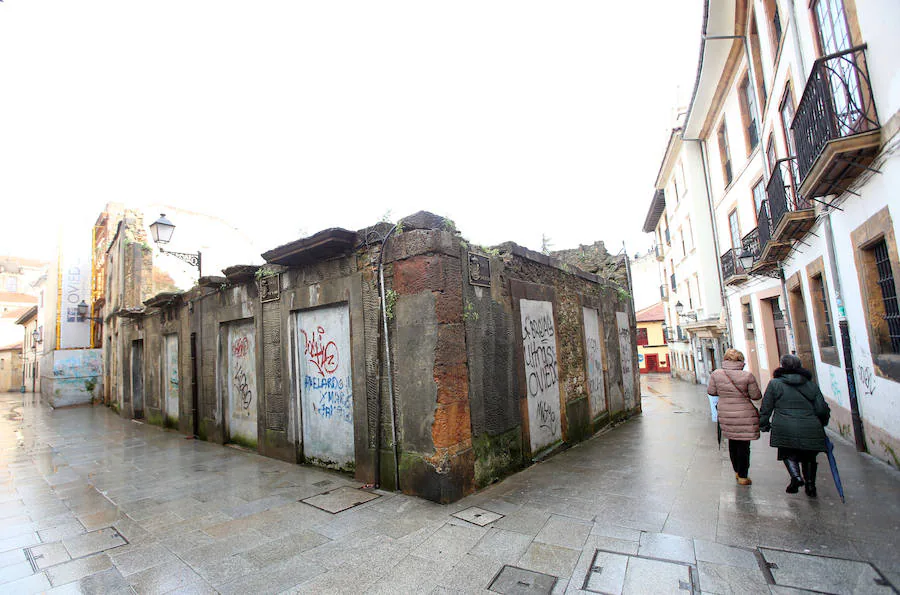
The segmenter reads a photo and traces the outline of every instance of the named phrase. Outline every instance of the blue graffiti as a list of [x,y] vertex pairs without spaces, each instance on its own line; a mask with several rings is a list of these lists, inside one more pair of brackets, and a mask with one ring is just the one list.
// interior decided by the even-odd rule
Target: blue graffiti
[[352,392],[345,390],[345,383],[344,379],[332,376],[323,378],[306,375],[303,384],[305,390],[316,390],[321,392],[317,399],[311,398],[313,412],[325,419],[335,419],[352,424],[353,415],[352,408]]

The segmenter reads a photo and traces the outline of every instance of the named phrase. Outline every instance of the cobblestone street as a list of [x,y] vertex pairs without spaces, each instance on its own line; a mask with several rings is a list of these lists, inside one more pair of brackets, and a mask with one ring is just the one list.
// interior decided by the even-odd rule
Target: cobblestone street
[[900,584],[900,474],[835,437],[836,454],[848,500],[841,504],[822,455],[818,499],[783,493],[788,477],[765,436],[752,445],[751,487],[736,486],[725,445],[718,449],[703,387],[659,377],[643,378],[643,415],[452,505],[444,506],[394,493],[363,491],[347,476],[277,461],[120,418],[105,407],[52,410],[19,393],[0,394],[0,591],[7,593],[167,593],[275,593],[284,592],[341,593],[567,592],[638,593],[794,593],[796,588],[835,593],[889,593]]

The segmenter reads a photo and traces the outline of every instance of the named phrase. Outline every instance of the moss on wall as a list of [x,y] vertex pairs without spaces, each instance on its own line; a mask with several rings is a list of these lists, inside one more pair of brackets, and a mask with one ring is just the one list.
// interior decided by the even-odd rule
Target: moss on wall
[[523,467],[522,438],[521,427],[517,426],[503,433],[493,436],[485,433],[473,438],[473,446],[475,453],[475,483],[478,490],[502,478],[515,472]]

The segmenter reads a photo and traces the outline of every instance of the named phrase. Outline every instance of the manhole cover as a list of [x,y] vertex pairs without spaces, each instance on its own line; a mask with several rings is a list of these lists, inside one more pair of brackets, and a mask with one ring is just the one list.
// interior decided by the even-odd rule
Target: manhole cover
[[676,593],[689,594],[696,591],[691,566],[687,564],[628,555],[600,550],[596,550],[591,566],[581,589],[593,593],[609,594],[614,593]]
[[889,581],[872,565],[866,562],[804,554],[766,548],[759,548],[771,573],[776,585],[829,593],[837,595],[861,593],[897,593]]
[[547,594],[551,593],[558,577],[516,567],[505,565],[487,588],[491,591],[508,595],[516,595]]
[[346,486],[340,488],[301,500],[303,502],[320,509],[335,514],[379,497],[379,495]]
[[452,516],[460,519],[480,526],[484,526],[503,518],[504,515],[496,513],[476,507],[470,507],[454,514]]

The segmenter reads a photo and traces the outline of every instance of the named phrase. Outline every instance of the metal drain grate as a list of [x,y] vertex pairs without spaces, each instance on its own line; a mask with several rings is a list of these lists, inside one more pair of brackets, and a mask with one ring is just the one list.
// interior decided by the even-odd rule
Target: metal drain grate
[[696,571],[692,565],[674,561],[658,559],[601,550],[595,550],[594,557],[581,589],[586,592],[603,594],[616,593],[649,593],[678,592],[693,593],[698,592]]
[[792,552],[767,548],[759,548],[771,577],[772,582],[779,586],[829,593],[878,593],[893,594],[898,592],[886,577],[874,566],[868,562]]
[[330,513],[335,514],[367,502],[380,497],[378,494],[364,491],[360,489],[344,486],[321,494],[300,500],[300,501]]

